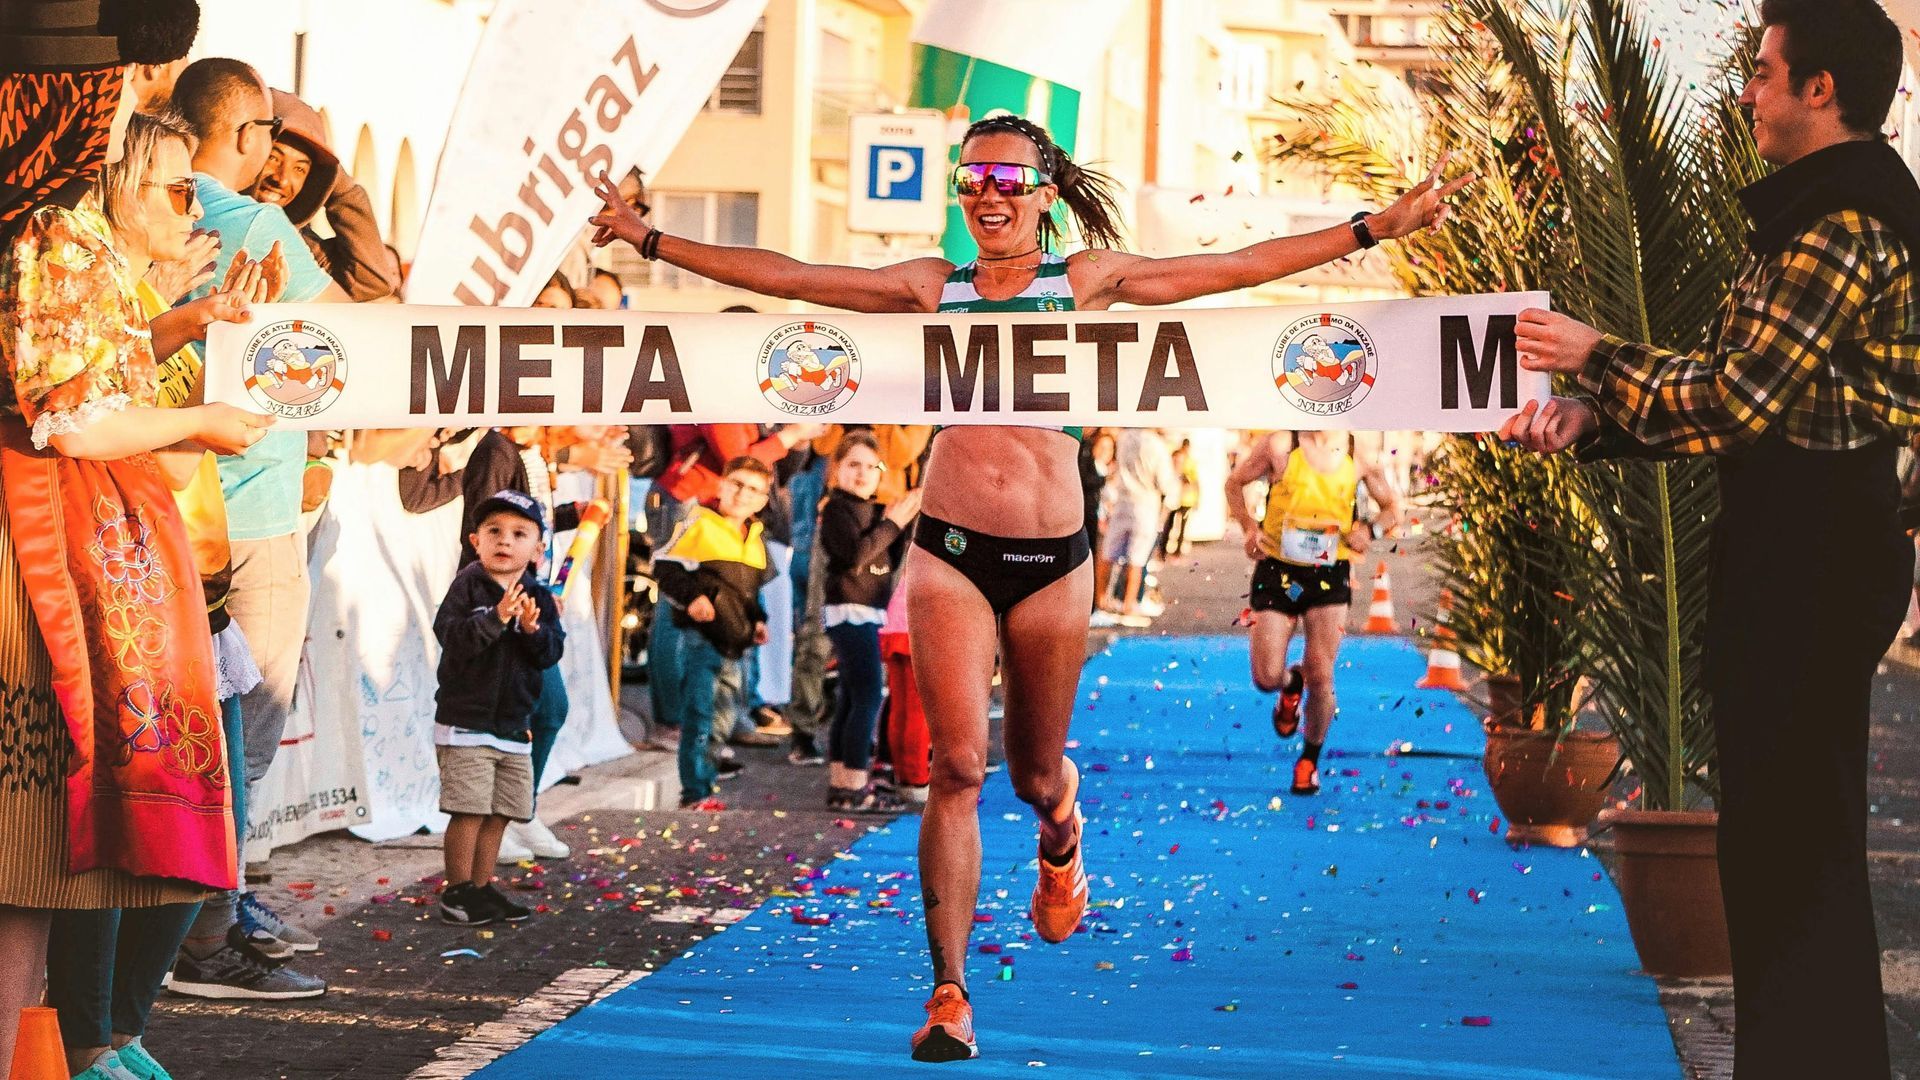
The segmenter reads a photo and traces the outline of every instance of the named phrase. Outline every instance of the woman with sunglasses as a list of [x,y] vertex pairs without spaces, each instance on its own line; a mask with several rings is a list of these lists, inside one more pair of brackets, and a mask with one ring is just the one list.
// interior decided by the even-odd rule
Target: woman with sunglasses
[[[113,1060],[135,1075],[155,1075],[158,1068],[142,1043],[149,1011],[202,904],[188,902],[139,907],[62,910],[54,914],[49,937],[48,1000],[59,1013],[70,1073],[89,1080],[114,1075]],[[151,265],[186,258],[199,212],[191,171],[192,137],[177,120],[135,114],[128,129],[124,157],[106,167],[82,208],[103,214],[145,316],[152,320],[164,316],[171,306],[144,278]],[[224,588],[229,567],[225,507],[212,455],[196,444],[156,451],[153,456],[172,486],[198,573],[180,582],[190,595],[206,594],[209,634],[215,617],[224,625]],[[157,362],[156,389],[160,403],[177,408],[197,398],[199,362],[193,349],[184,348]],[[241,688],[226,686],[229,674],[253,667],[243,639],[233,630],[214,637],[215,668],[221,675],[214,697],[225,705]],[[261,266],[248,262],[234,271],[228,284],[249,302],[268,301]],[[243,812],[238,796],[232,800],[236,818]]]
[[[28,19],[29,34],[0,14],[0,52],[23,68],[0,75],[0,127],[26,136],[0,146],[0,311],[0,678],[10,702],[0,717],[0,976],[0,1061],[11,1055],[18,1010],[40,997],[48,927],[54,912],[188,903],[236,883],[235,851],[204,607],[182,522],[150,452],[188,440],[225,452],[252,446],[269,420],[223,404],[161,409],[154,398],[155,360],[203,334],[210,321],[246,319],[246,298],[224,293],[149,320],[141,309],[132,277],[100,212],[78,205],[107,163],[121,159],[136,100],[127,64],[168,63],[185,55],[199,24],[194,5],[125,5],[145,22],[121,29],[119,61],[98,68],[102,51],[83,36],[82,59],[51,54],[69,40]],[[42,19],[81,18],[99,21],[91,4],[45,4]]]
[[[913,1057],[931,1062],[978,1056],[965,986],[965,957],[976,904],[982,855],[976,803],[986,774],[990,685],[998,656],[1005,685],[1005,750],[1013,788],[1039,817],[1039,880],[1032,898],[1032,919],[1041,938],[1061,943],[1077,928],[1088,900],[1078,805],[1079,771],[1064,755],[1092,603],[1092,574],[1079,490],[1078,428],[949,427],[935,438],[907,577],[909,624],[941,631],[915,636],[913,661],[933,744],[932,784],[918,842],[926,921],[936,983],[925,1024],[912,1038]],[[764,249],[708,245],[652,230],[603,182],[595,243],[628,240],[646,258],[663,260],[726,285],[827,307],[867,312],[1019,312],[1105,309],[1116,303],[1166,304],[1259,284],[1347,256],[1377,241],[1439,224],[1446,199],[1472,178],[1439,184],[1439,168],[1387,210],[1311,234],[1269,240],[1235,252],[1157,259],[1123,253],[1112,181],[1073,162],[1040,126],[1003,115],[972,124],[962,141],[953,182],[979,258],[962,268],[935,257],[874,269],[813,265]],[[1055,204],[1064,203],[1087,249],[1062,257]]]

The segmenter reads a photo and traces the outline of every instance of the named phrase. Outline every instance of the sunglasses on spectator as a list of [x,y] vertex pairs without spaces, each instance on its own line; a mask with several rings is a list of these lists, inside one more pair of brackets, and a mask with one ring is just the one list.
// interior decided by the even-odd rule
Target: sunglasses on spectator
[[195,180],[189,176],[165,182],[141,181],[141,187],[158,187],[166,189],[171,206],[176,213],[183,215],[190,213],[196,194]]
[[257,126],[267,126],[270,130],[270,137],[277,140],[284,128],[285,124],[284,118],[277,116],[269,118],[248,121],[238,126],[243,133],[247,128]]
[[956,193],[965,196],[976,196],[984,193],[990,183],[1004,196],[1022,196],[1031,194],[1052,181],[1050,176],[1033,166],[1011,163],[982,162],[961,164],[954,171],[953,177]]

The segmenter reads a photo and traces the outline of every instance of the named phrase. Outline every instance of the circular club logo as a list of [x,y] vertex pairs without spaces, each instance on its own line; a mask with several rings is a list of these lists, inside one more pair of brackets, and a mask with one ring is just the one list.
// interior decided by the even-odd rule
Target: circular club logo
[[647,0],[650,6],[668,16],[679,18],[696,18],[722,7],[731,0]]
[[851,337],[830,324],[808,321],[786,324],[770,334],[760,349],[756,369],[758,384],[766,400],[783,411],[800,416],[823,415],[835,411],[852,399],[860,383],[860,359]]
[[1365,328],[1351,318],[1335,314],[1320,314],[1297,319],[1282,332],[1274,348],[1271,365],[1274,382],[1287,402],[1306,414],[1331,417],[1349,411],[1365,399],[1377,378],[1377,352]]
[[314,416],[331,406],[343,392],[347,375],[346,359],[338,339],[325,328],[306,320],[290,320],[267,325],[250,340],[245,354],[247,366],[245,384],[251,399],[266,411],[285,418],[296,419]]

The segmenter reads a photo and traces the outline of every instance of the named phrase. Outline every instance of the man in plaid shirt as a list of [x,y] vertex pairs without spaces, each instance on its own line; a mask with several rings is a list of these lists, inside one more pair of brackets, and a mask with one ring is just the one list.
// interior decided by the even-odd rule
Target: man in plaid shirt
[[1716,455],[1722,500],[1713,540],[1706,664],[1721,771],[1719,858],[1735,968],[1737,1077],[1889,1076],[1883,997],[1866,859],[1866,783],[1870,681],[1905,612],[1915,550],[1899,525],[1895,454],[1908,429],[1920,426],[1920,187],[1880,134],[1901,75],[1901,34],[1874,0],[1765,0],[1756,69],[1742,96],[1761,156],[1778,170],[1741,194],[1754,223],[1749,252],[1704,348],[1688,354],[1627,342],[1559,314],[1523,312],[1516,336],[1524,367],[1573,375],[1584,396],[1528,404],[1500,434],[1547,453],[1578,446],[1583,455]]

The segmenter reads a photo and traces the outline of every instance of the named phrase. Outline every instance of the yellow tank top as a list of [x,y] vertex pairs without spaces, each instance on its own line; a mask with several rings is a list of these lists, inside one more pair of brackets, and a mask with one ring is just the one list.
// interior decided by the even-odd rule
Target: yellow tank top
[[1301,449],[1291,450],[1281,476],[1270,486],[1262,528],[1271,543],[1265,544],[1268,554],[1285,562],[1307,565],[1329,565],[1334,561],[1351,559],[1355,555],[1344,541],[1353,524],[1357,486],[1357,469],[1352,457],[1342,451],[1332,472],[1317,471],[1306,459]]

